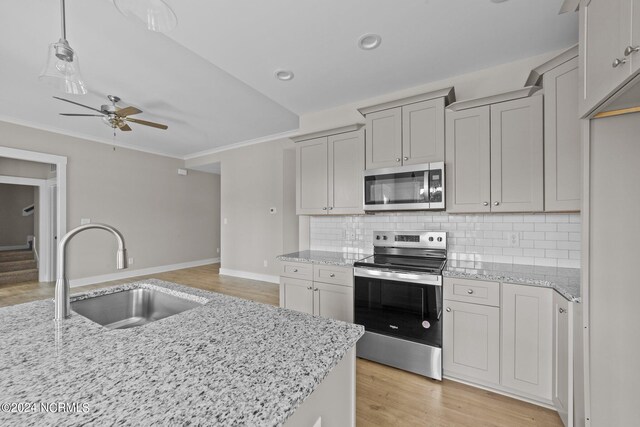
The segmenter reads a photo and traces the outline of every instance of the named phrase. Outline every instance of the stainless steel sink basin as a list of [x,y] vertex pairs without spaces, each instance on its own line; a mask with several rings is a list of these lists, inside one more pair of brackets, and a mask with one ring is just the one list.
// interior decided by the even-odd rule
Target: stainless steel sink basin
[[176,296],[156,290],[144,288],[138,288],[71,302],[71,308],[77,313],[99,324],[111,329],[124,329],[139,326],[183,312],[202,305],[201,303]]

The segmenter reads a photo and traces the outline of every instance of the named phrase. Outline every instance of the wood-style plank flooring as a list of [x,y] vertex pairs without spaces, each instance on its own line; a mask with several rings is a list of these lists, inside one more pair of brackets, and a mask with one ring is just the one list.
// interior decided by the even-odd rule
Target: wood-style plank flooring
[[[362,359],[357,359],[357,426],[408,426],[434,427],[445,426],[502,426],[506,427],[529,426],[561,427],[562,423],[558,415],[553,411],[490,392],[448,380],[440,382]],[[278,285],[274,284],[219,275],[219,264],[205,266],[104,283],[71,289],[73,293],[124,283],[151,277],[201,289],[218,292],[276,306],[279,302]],[[0,286],[0,307],[53,297],[54,284],[29,282],[18,284]]]

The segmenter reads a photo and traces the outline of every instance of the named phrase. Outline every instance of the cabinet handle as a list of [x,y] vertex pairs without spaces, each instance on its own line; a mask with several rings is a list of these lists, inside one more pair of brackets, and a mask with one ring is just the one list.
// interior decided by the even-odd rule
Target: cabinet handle
[[498,206],[500,203],[501,202],[495,201],[494,204],[494,206]]
[[640,46],[634,46],[628,45],[630,46],[627,46],[624,52],[624,55],[627,56],[631,55],[633,53],[640,51]]
[[402,158],[406,161],[409,160],[409,157],[404,156],[406,157]]
[[467,293],[469,294],[473,294],[474,293],[473,289],[468,289]]
[[327,207],[324,207],[321,209],[326,210],[327,210]]
[[297,273],[298,271],[297,267],[296,269],[295,267],[293,270],[294,273]]
[[565,310],[563,308],[559,308],[559,313],[563,314],[564,312],[565,314]]
[[447,312],[451,312],[451,308],[447,307],[446,310]]
[[329,207],[328,210],[333,210],[333,207]]
[[333,277],[334,279],[335,275],[334,273],[330,273],[329,275],[332,279]]
[[312,290],[313,288],[310,286],[307,287],[308,290]]
[[624,58],[621,59],[617,58],[613,61],[612,66],[614,68],[616,68],[621,65],[626,63],[628,61]]
[[400,162],[401,160],[402,159],[398,157],[397,159],[396,157],[396,162]]
[[314,289],[315,292],[319,292],[319,289],[317,288]]
[[487,201],[483,202],[484,207],[485,206],[488,206],[489,204],[489,202],[485,202]]

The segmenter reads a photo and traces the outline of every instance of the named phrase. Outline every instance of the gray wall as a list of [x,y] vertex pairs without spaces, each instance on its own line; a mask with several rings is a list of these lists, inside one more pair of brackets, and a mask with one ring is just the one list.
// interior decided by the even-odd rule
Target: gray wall
[[6,184],[0,184],[0,247],[9,246],[25,245],[27,242],[27,236],[34,235],[34,215],[26,216],[22,216],[22,209],[34,203],[34,187],[29,186]]
[[[49,164],[13,159],[4,158],[0,157],[0,175],[39,179],[46,179],[55,177],[56,175],[55,171],[52,172]],[[4,140],[2,145],[8,145]]]
[[[191,170],[188,176],[179,176],[176,169],[185,166],[182,160],[119,148],[114,150],[112,146],[12,124],[0,122],[0,132],[5,146],[14,148],[66,156],[68,177],[67,227],[72,228],[80,224],[80,218],[90,218],[92,222],[102,222],[113,225],[123,233],[130,256],[136,259],[130,270],[194,261],[216,257],[216,215],[220,207],[215,194],[216,176]],[[75,237],[69,246],[69,278],[74,279],[115,272],[115,240],[102,231],[91,230]]]

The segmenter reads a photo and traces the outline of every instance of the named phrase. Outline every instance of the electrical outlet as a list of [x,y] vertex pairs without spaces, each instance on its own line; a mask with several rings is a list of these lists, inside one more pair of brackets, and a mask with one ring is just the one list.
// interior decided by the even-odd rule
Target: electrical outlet
[[509,247],[519,247],[520,241],[520,233],[518,232],[508,232],[507,234],[506,232],[508,244]]
[[224,218],[223,221],[224,224],[226,225],[228,222],[227,218]]
[[264,267],[268,267],[268,261],[266,260],[264,260]]
[[128,263],[129,265],[133,265],[134,263],[134,259],[135,258],[132,257],[128,258]]
[[347,240],[355,240],[356,238],[356,233],[354,232],[346,231],[345,236]]
[[220,251],[220,248],[217,248],[217,252],[219,255]]
[[91,223],[91,219],[87,218],[81,218],[80,223],[80,225],[84,225],[89,224]]

